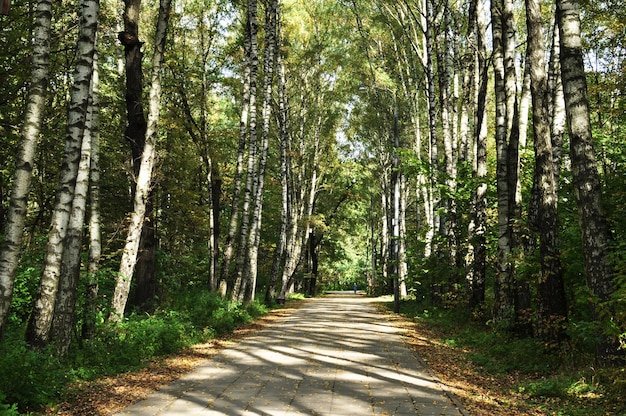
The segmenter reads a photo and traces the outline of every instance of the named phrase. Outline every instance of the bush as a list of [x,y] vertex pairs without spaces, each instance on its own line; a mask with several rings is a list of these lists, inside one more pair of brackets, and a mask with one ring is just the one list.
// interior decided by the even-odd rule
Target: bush
[[0,344],[0,403],[8,403],[0,405],[0,414],[9,414],[18,408],[13,404],[18,404],[20,410],[30,410],[39,408],[53,401],[63,388],[67,380],[65,372],[60,362],[54,358],[51,350],[37,351],[30,350],[24,341],[20,340],[6,339]]
[[16,404],[5,404],[6,398],[4,394],[0,391],[0,416],[18,416],[19,414]]
[[204,291],[181,293],[165,310],[159,310],[154,315],[142,314],[133,314],[117,325],[101,324],[98,328],[98,335],[94,340],[85,341],[82,348],[76,350],[73,359],[75,363],[74,374],[81,379],[90,378],[103,374],[110,374],[131,370],[140,366],[149,358],[173,353],[196,343],[205,341],[216,335],[229,332],[239,325],[248,322],[253,318],[266,313],[266,308],[256,302],[246,306],[225,301],[215,294]]
[[254,318],[262,315],[267,312],[267,308],[263,305],[257,302],[253,302],[248,305],[242,305],[238,303],[234,303],[223,299],[216,294],[204,291],[192,291],[178,296],[170,308],[184,314],[189,317],[190,322],[197,331],[207,334],[222,334],[232,331],[236,326],[247,323]]
[[186,315],[173,311],[169,311],[151,315],[132,315],[121,323],[117,325],[101,325],[96,338],[84,343],[83,348],[76,352],[74,360],[77,365],[75,371],[80,378],[90,378],[97,375],[125,371],[138,367],[151,357],[161,356],[175,352],[195,342],[198,336]]
[[0,347],[0,416],[14,416],[20,411],[36,410],[46,405],[52,404],[60,398],[70,382],[95,378],[99,376],[119,373],[139,368],[152,358],[177,352],[183,348],[208,339],[215,335],[232,331],[235,327],[267,312],[265,306],[255,302],[249,305],[243,305],[226,301],[216,295],[203,291],[179,295],[173,303],[151,315],[145,314],[133,314],[114,326],[99,319],[95,338],[72,346],[69,356],[61,360],[55,358],[53,350],[36,351],[30,350],[22,339],[23,331],[15,326],[10,327]]
[[528,382],[518,388],[518,392],[522,393],[533,398],[561,398],[566,396],[567,385],[561,381],[551,378],[550,379]]

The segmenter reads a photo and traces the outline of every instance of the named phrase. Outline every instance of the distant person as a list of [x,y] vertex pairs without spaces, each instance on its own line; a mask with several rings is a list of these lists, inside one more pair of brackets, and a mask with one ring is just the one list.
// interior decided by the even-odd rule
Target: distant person
[[357,288],[358,290],[357,283],[354,283],[353,287],[354,293],[355,295],[357,292]]

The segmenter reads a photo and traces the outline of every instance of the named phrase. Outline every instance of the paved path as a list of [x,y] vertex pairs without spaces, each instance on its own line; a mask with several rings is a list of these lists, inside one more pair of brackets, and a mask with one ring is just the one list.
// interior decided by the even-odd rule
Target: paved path
[[403,341],[401,331],[383,320],[370,299],[358,296],[336,295],[311,300],[288,316],[223,351],[193,372],[119,414],[131,416],[164,415],[199,415],[322,415],[335,416],[390,415],[465,415]]

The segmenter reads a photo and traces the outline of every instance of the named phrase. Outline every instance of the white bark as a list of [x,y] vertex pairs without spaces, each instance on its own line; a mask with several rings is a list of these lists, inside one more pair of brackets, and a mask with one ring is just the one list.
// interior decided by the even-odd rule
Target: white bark
[[248,136],[248,127],[250,112],[250,98],[252,77],[251,58],[250,54],[251,44],[251,37],[247,34],[249,27],[247,25],[244,40],[244,68],[242,88],[242,107],[240,116],[239,133],[239,140],[234,182],[233,189],[233,196],[228,231],[224,246],[224,251],[222,261],[220,268],[220,280],[218,290],[221,296],[226,297],[230,278],[230,266],[235,252],[236,242],[235,240],[242,213],[240,207],[244,167],[245,152]]
[[50,28],[51,22],[52,0],[39,0],[36,7],[33,34],[33,46],[32,67],[27,102],[22,130],[22,139],[19,157],[17,164],[3,238],[0,248],[0,338],[2,337],[13,293],[14,281],[18,263],[20,249],[22,244],[24,225],[27,212],[28,197],[32,176],[32,170],[42,122],[46,91],[49,75]]
[[562,160],[563,140],[566,124],[566,115],[563,91],[563,85],[561,79],[559,36],[558,25],[555,24],[553,30],[553,40],[552,51],[550,57],[548,81],[548,90],[550,91],[548,109],[549,107],[551,124],[550,126],[555,168],[555,185],[558,194],[560,173]]
[[[289,230],[287,235],[286,256],[281,282],[281,289],[277,298],[280,302],[284,301],[293,286],[293,280],[303,255],[303,250],[310,233],[309,221],[302,221],[311,217],[316,193],[318,189],[319,175],[318,169],[319,147],[319,131],[321,118],[319,118],[309,162],[298,166],[296,174],[291,177],[290,207]],[[299,154],[306,155],[306,143],[304,106],[302,106],[298,119],[302,121],[299,133]],[[296,168],[291,167],[292,174]]]
[[59,355],[66,355],[72,338],[75,315],[75,307],[77,296],[78,277],[80,271],[83,231],[89,186],[90,169],[93,119],[92,104],[90,104],[86,119],[85,128],[81,146],[81,154],[72,204],[63,250],[61,271],[58,286],[50,337]]
[[476,95],[474,123],[475,153],[474,175],[478,183],[473,197],[472,218],[468,228],[468,233],[471,240],[471,247],[468,251],[467,263],[468,267],[467,279],[471,290],[471,306],[478,306],[484,302],[485,294],[486,266],[486,248],[487,194],[488,186],[485,180],[487,176],[487,128],[486,105],[488,77],[487,58],[485,39],[487,23],[482,0],[477,0],[476,9],[476,70],[475,83]]
[[511,163],[511,143],[514,115],[516,89],[513,49],[514,45],[513,16],[509,0],[501,0],[491,2],[494,82],[496,115],[497,186],[498,200],[498,267],[496,273],[494,311],[494,318],[498,322],[514,318],[514,309],[511,250],[513,245],[512,236],[512,224],[511,219],[514,214],[511,202],[514,198],[517,179],[511,184],[512,169],[516,169]]
[[148,122],[146,134],[146,139],[136,186],[133,211],[126,240],[111,306],[110,321],[119,321],[123,315],[127,301],[133,274],[136,263],[140,237],[145,216],[146,204],[152,180],[152,173],[157,153],[157,131],[160,113],[161,73],[171,4],[171,0],[161,0],[160,4],[155,41],[155,49],[152,60],[152,70]]
[[435,92],[435,84],[434,67],[432,57],[434,54],[434,39],[433,30],[434,20],[432,0],[424,0],[425,13],[424,30],[425,35],[426,63],[425,71],[426,71],[427,86],[426,91],[427,92],[429,129],[429,151],[430,169],[429,182],[427,188],[428,196],[427,194],[429,212],[426,214],[426,218],[431,221],[429,230],[426,239],[427,246],[427,251],[431,252],[436,249],[433,245],[434,237],[439,231],[440,220],[437,211],[440,204],[440,199],[439,192],[436,187],[437,180],[439,173],[439,166],[437,120],[437,114]]
[[[597,299],[595,314],[596,319],[613,316],[610,311],[605,310],[615,290],[614,273],[609,260],[611,236],[609,225],[603,208],[601,186],[593,144],[587,88],[583,60],[580,21],[580,6],[577,0],[557,0],[557,15],[560,32],[561,73],[570,144],[573,180],[581,228],[584,262],[587,284]],[[596,346],[596,351],[600,359],[610,359],[617,350],[617,344],[606,336]]]
[[[289,117],[287,110],[286,80],[284,67],[280,51],[277,51],[278,85],[278,120],[280,135],[280,161],[281,183],[281,224],[280,233],[271,274],[265,298],[266,304],[273,302],[276,295],[276,286],[278,282],[281,266],[284,266],[284,262],[287,238],[287,233],[289,225],[289,173],[288,166],[289,160],[287,152],[290,138],[290,132],[288,124]],[[277,37],[280,43],[280,12],[277,10]]]
[[98,0],[83,0],[81,4],[81,18],[80,31],[77,46],[77,59],[74,75],[74,82],[70,99],[66,135],[64,159],[62,164],[54,211],[52,216],[51,225],[38,296],[31,317],[27,331],[27,341],[34,346],[43,346],[48,343],[60,276],[66,236],[72,208],[81,152],[81,148],[86,120],[86,113],[90,94],[91,80],[99,4]]
[[249,109],[248,122],[248,156],[245,186],[243,192],[243,204],[241,212],[241,224],[236,261],[235,275],[231,295],[231,301],[243,301],[245,287],[244,276],[247,255],[249,249],[248,244],[250,233],[250,214],[254,189],[254,183],[257,172],[259,152],[259,146],[257,132],[257,90],[258,54],[258,33],[257,10],[257,0],[247,0],[247,12],[246,35],[249,39],[250,89],[248,108]]
[[264,69],[262,116],[263,125],[262,125],[260,150],[254,190],[254,209],[252,215],[252,221],[248,244],[249,245],[245,277],[247,284],[243,301],[248,302],[253,302],[256,288],[258,252],[259,248],[262,219],[264,182],[268,155],[269,139],[275,64],[275,53],[277,48],[276,39],[276,25],[278,0],[271,0],[266,11]]
[[100,203],[100,156],[99,115],[100,111],[98,58],[94,55],[94,71],[92,77],[91,129],[91,156],[89,186],[89,222],[88,226],[89,238],[89,248],[87,272],[88,278],[85,296],[85,308],[83,318],[82,335],[83,339],[92,339],[95,335],[95,330],[97,307],[99,265],[101,254],[101,226]]
[[405,297],[408,295],[406,278],[407,280],[408,270],[406,250],[406,220],[407,198],[407,184],[406,175],[400,172],[398,176],[399,186],[399,224],[398,247],[398,273],[399,295],[401,297]]

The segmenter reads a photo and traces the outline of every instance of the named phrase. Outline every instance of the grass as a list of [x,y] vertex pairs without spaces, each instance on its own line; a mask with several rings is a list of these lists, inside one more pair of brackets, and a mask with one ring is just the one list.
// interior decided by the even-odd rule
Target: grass
[[244,305],[228,302],[209,292],[198,291],[182,294],[176,298],[176,302],[151,314],[132,314],[118,325],[108,325],[101,319],[94,339],[72,345],[69,355],[61,360],[56,358],[51,350],[35,351],[28,348],[23,340],[23,328],[13,327],[0,345],[0,416],[9,416],[53,406],[63,399],[68,385],[90,380],[107,375],[117,374],[141,368],[154,358],[169,355],[195,344],[208,341],[218,335],[232,332],[236,328],[267,312],[266,307],[258,303]]
[[[593,364],[592,356],[585,351],[576,350],[572,342],[557,349],[547,347],[536,340],[528,338],[521,338],[495,331],[483,321],[477,320],[465,309],[425,308],[423,304],[408,300],[401,303],[401,313],[415,323],[414,328],[422,328],[432,331],[429,335],[438,338],[431,342],[437,346],[428,358],[429,364],[442,373],[446,383],[462,390],[464,385],[480,385],[485,389],[481,395],[490,396],[470,410],[470,414],[509,415],[518,414],[592,416],[626,414],[626,372],[625,368],[596,368]],[[477,400],[475,391],[467,395],[469,402]],[[387,302],[386,306],[390,311],[394,305]],[[487,402],[495,403],[490,407]]]

